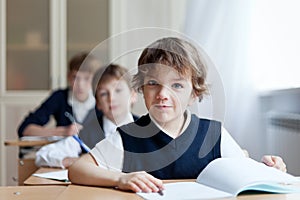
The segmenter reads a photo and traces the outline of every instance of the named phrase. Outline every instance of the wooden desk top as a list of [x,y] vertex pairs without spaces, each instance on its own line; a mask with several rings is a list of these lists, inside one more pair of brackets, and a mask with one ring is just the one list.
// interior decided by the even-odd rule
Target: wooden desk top
[[[50,188],[50,184],[54,188],[59,188],[59,195],[57,195],[57,198],[50,198],[48,199],[69,200],[80,200],[84,199],[88,200],[93,199],[91,200],[102,198],[100,199],[105,199],[138,200],[143,199],[134,193],[130,192],[126,192],[111,188],[98,187],[84,186],[76,185],[69,183],[42,178],[31,176],[23,183],[26,185],[32,185],[30,186],[24,186],[29,188],[33,188],[33,193],[40,197],[40,192],[37,191],[41,188]],[[300,194],[243,194],[235,198],[224,198],[230,200],[235,200],[239,199],[244,200],[300,200]],[[34,173],[41,173],[55,171],[62,169],[50,168],[41,168]],[[187,181],[196,181],[193,179],[186,179],[184,180],[164,180],[164,183],[176,182]],[[9,189],[10,191],[15,192],[18,188],[22,189],[24,187],[4,187]],[[5,194],[0,186],[0,198],[4,194],[8,195],[9,194],[13,197],[12,192]],[[26,194],[28,193],[28,196],[32,197],[29,190],[25,190]],[[45,197],[44,193],[42,196]],[[30,199],[35,199],[33,198],[27,198]],[[23,200],[24,198],[20,198]],[[15,198],[8,198],[13,199]]]
[[60,136],[25,136],[19,139],[13,140],[8,140],[3,143],[7,146],[13,146],[26,147],[41,146],[55,142],[60,140],[66,137]]
[[[101,198],[102,199],[108,199],[129,200],[142,200],[142,198],[134,193],[130,192],[126,192],[111,188],[95,187],[84,186],[74,185],[69,185],[59,196],[57,199],[60,200],[79,200],[86,199],[88,200],[92,199],[92,200]],[[235,198],[236,197],[228,198],[223,198],[221,199],[232,200],[268,200],[299,200],[300,198],[300,194],[247,194],[243,195],[241,195]]]
[[64,186],[34,186],[30,187],[26,186],[10,186],[8,187],[0,187],[0,199],[7,200],[42,200],[40,199],[47,200],[53,200],[58,198],[58,196],[67,188]]
[[[18,186],[4,187],[0,187],[0,195],[1,199],[5,199],[13,200],[17,199],[28,200],[41,200],[39,199],[48,200],[80,200],[87,199],[85,200],[107,199],[130,200],[141,200],[142,198],[134,193],[130,192],[126,192],[118,190],[111,188],[98,187],[94,187],[75,185],[71,185],[67,186]],[[227,200],[290,200],[296,200],[300,199],[300,194],[246,194],[238,196],[237,198],[224,198]]]
[[31,141],[23,140],[25,141],[19,140],[9,140],[4,142],[5,146],[11,146],[28,147],[37,146],[41,146],[52,143],[52,142],[56,142],[55,141],[41,140]]
[[141,200],[142,198],[134,193],[132,192],[126,192],[111,188],[97,187],[82,186],[76,185],[69,185],[61,194],[57,199],[60,200],[80,200],[87,199],[85,200],[108,199],[129,200]]
[[[29,185],[31,186],[36,185],[34,186],[41,185],[64,185],[66,186],[71,184],[71,182],[66,182],[54,180],[38,177],[32,175],[24,181],[24,185]],[[59,171],[63,169],[55,168],[46,168],[42,167],[44,168],[40,168],[35,172],[33,173],[44,173],[48,172]]]

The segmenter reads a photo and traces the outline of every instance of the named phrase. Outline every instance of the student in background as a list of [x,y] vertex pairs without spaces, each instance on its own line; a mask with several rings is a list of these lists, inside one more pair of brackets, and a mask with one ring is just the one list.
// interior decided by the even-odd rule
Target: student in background
[[[131,90],[131,77],[126,69],[118,65],[112,64],[107,67],[100,68],[95,74],[93,81],[93,90],[95,93],[96,102],[98,113],[97,118],[95,118],[83,127],[79,134],[80,138],[90,147],[95,146],[98,142],[107,137],[115,132],[117,127],[135,121],[133,120],[138,118],[131,113],[131,107],[136,100],[136,94],[132,88]],[[36,153],[36,160],[35,162],[37,166],[46,166],[68,168],[83,152],[80,145],[74,138],[70,136],[58,142],[44,146]]]
[[[198,99],[202,99],[207,90],[206,81],[206,68],[202,56],[192,44],[179,38],[164,38],[154,42],[143,51],[138,62],[138,71],[134,78],[134,88],[142,92],[148,113],[132,123],[119,127],[116,133],[98,143],[89,154],[84,155],[69,168],[69,178],[72,183],[79,184],[112,187],[116,187],[123,190],[131,190],[137,192],[157,192],[163,188],[162,179],[195,179],[208,163],[219,157],[245,157],[244,152],[223,127],[220,122],[206,119],[200,119],[186,108]],[[281,158],[277,157],[266,156],[267,160],[272,162],[266,164],[285,170],[285,166]]]
[[[68,136],[76,134],[89,119],[89,113],[94,112],[95,104],[95,100],[92,91],[92,81],[93,75],[96,69],[101,64],[93,57],[85,53],[81,53],[74,56],[69,62],[67,77],[68,83],[68,87],[64,89],[60,89],[52,93],[34,112],[30,112],[29,114],[20,125],[18,129],[18,137],[27,136]],[[44,126],[49,122],[51,116],[53,117],[56,123],[56,127],[48,127]],[[72,123],[68,117],[66,117],[66,112],[74,116],[76,123]]]

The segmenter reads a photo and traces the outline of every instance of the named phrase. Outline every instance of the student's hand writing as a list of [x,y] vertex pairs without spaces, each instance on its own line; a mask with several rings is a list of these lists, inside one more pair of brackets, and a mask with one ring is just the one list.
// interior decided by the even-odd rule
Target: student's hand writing
[[71,136],[79,133],[79,132],[83,127],[83,126],[77,123],[72,123],[72,124],[66,127],[65,132],[65,136]]
[[285,172],[287,171],[286,166],[282,158],[278,156],[277,156],[266,155],[262,157],[262,162],[268,166],[273,167],[282,171]]
[[157,192],[164,189],[163,182],[160,180],[145,172],[145,171],[142,171],[138,172],[134,172],[121,175],[118,182],[118,188],[122,189],[123,190],[131,190],[135,192],[148,192],[146,193],[153,192]]

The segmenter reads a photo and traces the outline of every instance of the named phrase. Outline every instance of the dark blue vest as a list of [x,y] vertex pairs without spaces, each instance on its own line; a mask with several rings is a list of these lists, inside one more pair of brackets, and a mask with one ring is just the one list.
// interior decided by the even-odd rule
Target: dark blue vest
[[214,159],[221,157],[220,149],[221,131],[221,123],[213,120],[201,119],[194,115],[191,116],[191,122],[185,131],[178,137],[174,139],[158,129],[148,115],[142,117],[135,122],[118,128],[121,136],[124,148],[124,155],[123,172],[146,171],[156,177],[162,179],[180,179],[197,178],[198,174]]
[[[83,128],[80,132],[79,135],[81,139],[87,146],[91,148],[91,149],[95,147],[96,144],[105,138],[105,135],[103,129],[103,115],[102,111],[101,111],[96,108],[95,109],[88,117],[88,123],[85,124]],[[133,119],[135,120],[139,119],[137,118],[139,117],[133,114]],[[84,150],[83,153],[86,153]]]

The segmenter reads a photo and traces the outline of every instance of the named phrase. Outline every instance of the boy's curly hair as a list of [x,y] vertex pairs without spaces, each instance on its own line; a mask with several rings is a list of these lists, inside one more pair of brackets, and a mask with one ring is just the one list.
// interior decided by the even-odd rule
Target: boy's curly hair
[[204,94],[206,94],[208,90],[207,88],[206,81],[207,72],[204,60],[199,52],[194,45],[187,41],[179,38],[171,37],[163,38],[156,41],[144,49],[138,61],[138,72],[133,78],[133,86],[137,91],[141,92],[144,84],[144,78],[148,71],[156,64],[160,64],[175,68],[178,73],[183,76],[191,75],[191,79],[194,93],[202,100]]

